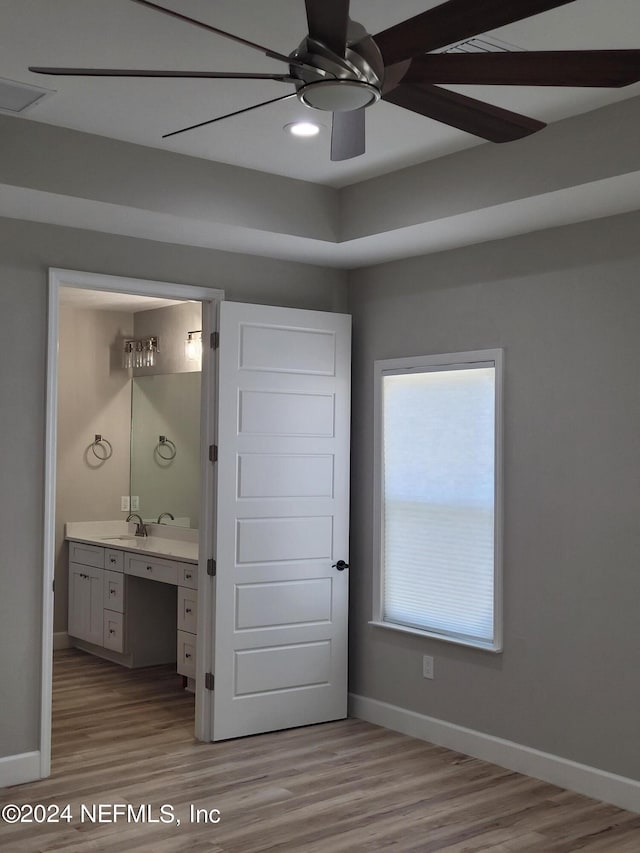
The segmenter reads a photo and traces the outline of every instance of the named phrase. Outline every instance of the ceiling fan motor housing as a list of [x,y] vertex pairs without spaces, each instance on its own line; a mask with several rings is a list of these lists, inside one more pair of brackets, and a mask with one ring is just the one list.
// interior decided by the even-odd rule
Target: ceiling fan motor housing
[[306,106],[319,110],[335,112],[349,112],[370,106],[380,99],[384,76],[384,66],[381,54],[372,38],[359,23],[349,21],[349,36],[344,57],[338,55],[321,42],[307,36],[290,56],[297,61],[289,67],[295,83],[299,100]]

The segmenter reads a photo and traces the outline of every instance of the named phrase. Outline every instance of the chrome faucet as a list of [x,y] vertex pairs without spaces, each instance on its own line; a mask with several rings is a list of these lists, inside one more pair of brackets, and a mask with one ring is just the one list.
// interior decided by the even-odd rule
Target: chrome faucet
[[140,515],[135,513],[131,513],[126,520],[127,523],[133,519],[137,519],[136,524],[136,528],[135,535],[137,536],[144,537],[148,535],[147,528]]
[[158,517],[157,522],[155,523],[160,524],[162,523],[162,519],[167,515],[170,520],[175,520],[175,517],[169,512],[162,512]]

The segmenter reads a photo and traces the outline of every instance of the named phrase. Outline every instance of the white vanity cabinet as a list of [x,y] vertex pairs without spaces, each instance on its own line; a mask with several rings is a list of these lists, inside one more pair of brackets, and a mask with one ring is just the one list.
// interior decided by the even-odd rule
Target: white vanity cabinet
[[140,667],[177,661],[178,672],[187,677],[195,678],[197,564],[152,555],[69,540],[69,613],[68,632],[77,647],[130,667]]

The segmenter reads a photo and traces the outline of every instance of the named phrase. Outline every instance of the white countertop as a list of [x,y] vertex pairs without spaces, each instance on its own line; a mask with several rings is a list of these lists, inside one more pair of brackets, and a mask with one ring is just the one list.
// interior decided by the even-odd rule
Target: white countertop
[[123,521],[98,521],[96,522],[67,522],[65,526],[66,539],[119,550],[142,553],[152,556],[165,557],[196,564],[198,560],[199,545],[198,540],[198,530],[154,524],[148,524],[149,535],[145,537],[135,536],[135,523],[127,523]]

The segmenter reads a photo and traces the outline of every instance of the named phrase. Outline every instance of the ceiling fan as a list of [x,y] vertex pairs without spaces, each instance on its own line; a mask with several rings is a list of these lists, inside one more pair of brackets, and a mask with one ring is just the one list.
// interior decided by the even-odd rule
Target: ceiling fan
[[566,4],[575,0],[450,0],[372,36],[349,16],[349,0],[305,0],[308,34],[294,51],[285,55],[148,0],[130,0],[246,46],[289,66],[283,74],[161,70],[32,67],[28,70],[43,74],[84,76],[233,79],[272,80],[295,86],[294,92],[165,134],[163,139],[293,97],[312,109],[332,112],[331,159],[337,161],[355,157],[365,152],[365,110],[380,99],[493,142],[507,142],[527,136],[545,127],[545,123],[442,88],[449,84],[587,87],[621,87],[640,80],[640,50],[610,50],[471,53],[431,53],[446,46]]

